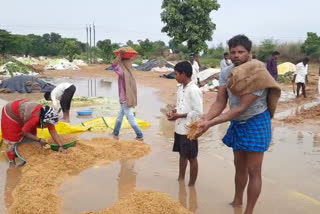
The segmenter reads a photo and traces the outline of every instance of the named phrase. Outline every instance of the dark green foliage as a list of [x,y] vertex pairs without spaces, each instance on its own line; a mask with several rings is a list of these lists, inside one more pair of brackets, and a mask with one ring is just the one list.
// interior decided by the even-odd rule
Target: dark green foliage
[[278,82],[281,83],[288,83],[292,82],[293,78],[293,72],[288,72],[283,75],[279,75],[278,78]]
[[188,49],[189,53],[198,53],[203,50],[207,49],[206,41],[211,41],[213,32],[217,26],[211,21],[210,14],[213,10],[218,10],[220,6],[216,0],[163,0],[162,7],[161,19],[165,25],[162,29],[162,32],[166,32],[168,36],[172,38],[175,44],[181,44],[186,42]]
[[316,33],[308,32],[307,34],[307,38],[302,46],[303,51],[306,55],[311,56],[318,58],[320,55],[320,38]]

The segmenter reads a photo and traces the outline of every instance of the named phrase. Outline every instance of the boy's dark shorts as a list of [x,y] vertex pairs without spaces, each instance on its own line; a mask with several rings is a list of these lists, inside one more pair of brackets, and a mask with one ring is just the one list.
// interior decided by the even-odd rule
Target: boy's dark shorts
[[198,153],[198,140],[189,140],[187,137],[187,135],[182,135],[175,133],[174,140],[173,151],[175,152],[179,152],[181,157],[190,159],[195,158],[197,157]]

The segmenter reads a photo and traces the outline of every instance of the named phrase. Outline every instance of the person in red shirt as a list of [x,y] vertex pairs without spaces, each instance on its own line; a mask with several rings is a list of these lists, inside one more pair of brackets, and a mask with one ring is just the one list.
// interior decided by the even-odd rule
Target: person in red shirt
[[63,143],[60,138],[56,131],[54,126],[58,121],[58,116],[52,107],[47,106],[43,106],[34,102],[22,99],[13,101],[5,105],[2,110],[1,127],[3,141],[6,145],[6,154],[8,159],[10,163],[15,163],[16,153],[15,155],[14,148],[15,144],[22,141],[24,138],[39,142],[42,146],[46,145],[46,140],[37,137],[37,128],[48,128],[51,136],[55,143],[60,146],[59,151],[65,153],[67,152],[63,147]]

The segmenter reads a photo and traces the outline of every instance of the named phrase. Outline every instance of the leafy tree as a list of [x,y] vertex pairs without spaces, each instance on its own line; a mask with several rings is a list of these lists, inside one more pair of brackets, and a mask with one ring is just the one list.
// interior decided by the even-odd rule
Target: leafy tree
[[316,33],[308,32],[307,34],[307,38],[302,46],[302,49],[305,54],[310,55],[320,55],[320,38]]
[[50,43],[57,43],[61,42],[62,38],[61,35],[53,32],[51,33],[50,34]]
[[3,56],[6,53],[12,48],[13,44],[13,38],[12,36],[8,31],[0,29],[0,52]]
[[272,52],[276,50],[277,44],[271,39],[266,39],[265,41],[264,39],[259,47],[258,52],[258,56],[257,56],[261,61],[265,61],[270,55],[271,57]]
[[173,53],[187,53],[188,51],[188,47],[184,45],[181,43],[179,43],[172,39],[172,40],[169,41],[169,48],[172,49]]
[[168,36],[172,38],[176,44],[180,44],[186,41],[188,49],[190,53],[197,53],[202,50],[206,50],[207,46],[206,41],[211,41],[213,32],[217,26],[211,21],[210,14],[213,10],[218,10],[220,6],[216,0],[163,0],[162,7],[161,19],[166,25],[162,28],[162,32],[166,32]]
[[45,45],[45,55],[56,56],[60,54],[64,47],[65,43],[64,39],[59,34],[55,33],[51,32],[53,33],[47,34],[49,33],[43,34],[42,38]]
[[15,54],[22,55],[26,55],[27,57],[30,53],[31,49],[31,41],[27,36],[23,35],[12,35],[12,46],[10,50],[10,53]]
[[137,51],[139,55],[143,55],[143,51],[140,45],[139,44],[135,44],[132,40],[128,40],[126,44],[126,45],[131,47],[136,51]]
[[141,48],[140,52],[138,53],[141,54],[143,56],[150,56],[153,48],[153,44],[152,43],[149,39],[145,39],[144,41],[142,40],[138,40],[139,44]]
[[226,53],[224,46],[223,48],[223,44],[221,42],[217,47],[213,47],[208,49],[205,53],[205,55],[210,56],[217,59],[222,59],[224,56],[225,51]]
[[45,41],[44,43],[43,37],[37,35],[31,34],[30,34],[26,36],[30,42],[31,44],[30,51],[30,55],[37,56],[46,56],[47,54],[46,50],[47,50],[46,46],[45,45]]
[[128,46],[132,47],[134,44],[135,43],[131,40],[128,40],[126,44]]
[[168,46],[167,48],[166,45],[163,41],[158,40],[160,41],[157,41],[153,42],[152,47],[153,45],[152,50],[152,54],[158,56],[163,56],[165,51],[168,50]]
[[110,39],[105,39],[107,40],[99,41],[97,42],[97,46],[102,52],[102,57],[105,63],[110,63],[113,58],[113,51],[121,46],[118,45],[120,44],[112,43]]
[[81,49],[81,52],[85,52],[86,50],[86,43],[80,42],[81,41],[76,41]]
[[81,52],[81,48],[77,42],[77,41],[73,39],[69,39],[65,41],[64,49],[64,53],[68,56],[69,61],[72,62],[74,58],[74,57],[76,54],[80,54]]

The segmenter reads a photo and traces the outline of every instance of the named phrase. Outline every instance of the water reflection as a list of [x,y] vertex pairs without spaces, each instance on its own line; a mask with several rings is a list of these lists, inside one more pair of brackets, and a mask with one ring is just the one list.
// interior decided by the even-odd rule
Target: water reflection
[[297,134],[297,139],[299,144],[302,144],[303,142],[303,140],[304,136],[302,131],[298,131]]
[[175,123],[171,121],[168,121],[166,117],[167,116],[162,116],[159,123],[160,123],[159,126],[161,135],[166,137],[169,138],[173,138],[174,136],[174,127]]
[[10,207],[13,202],[12,191],[13,193],[13,191],[20,179],[21,171],[19,168],[15,168],[14,166],[9,166],[7,170],[7,175],[6,179],[4,197],[5,203],[7,207]]
[[[75,93],[75,96],[88,96],[101,97],[101,96],[105,97],[109,97],[113,99],[118,99],[118,91],[117,84],[111,84],[115,81],[111,80],[98,78],[69,78],[67,81],[75,85],[77,89]],[[66,81],[66,79],[64,78],[41,78],[46,81],[56,85]]]
[[121,160],[120,163],[121,166],[118,178],[118,197],[119,199],[124,197],[131,193],[135,190],[136,184],[136,173],[134,170],[134,160]]
[[112,80],[102,79],[100,80],[101,86],[105,86],[105,88],[111,88],[112,86]]
[[189,191],[189,195],[188,206],[187,205],[187,199],[188,197],[185,183],[183,182],[185,181],[181,181],[180,183],[179,181],[179,191],[178,195],[179,201],[182,205],[183,206],[188,209],[192,212],[196,212],[196,211],[198,207],[197,196],[196,187],[194,186],[188,187]]
[[243,210],[242,207],[234,207],[233,210],[234,210],[234,214],[242,214],[243,213],[242,210]]
[[314,134],[313,139],[313,146],[316,147],[320,147],[320,135],[318,134]]

